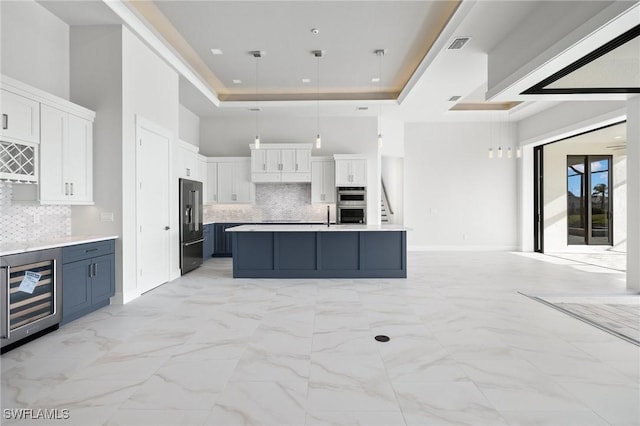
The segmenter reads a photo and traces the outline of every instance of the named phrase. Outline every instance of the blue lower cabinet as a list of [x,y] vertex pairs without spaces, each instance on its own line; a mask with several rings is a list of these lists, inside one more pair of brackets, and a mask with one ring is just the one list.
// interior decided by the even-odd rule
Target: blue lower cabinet
[[110,298],[115,295],[115,240],[109,240],[107,245],[103,242],[82,244],[63,248],[62,253],[63,262],[62,269],[62,324],[67,323],[109,304]]
[[208,224],[203,226],[203,260],[209,259],[212,255],[212,230],[213,226]]
[[233,277],[238,278],[406,278],[406,231],[383,231],[287,232],[232,232],[233,244]]
[[226,232],[226,229],[241,225],[240,223],[213,223],[212,238],[212,255],[216,257],[232,257],[232,237],[231,233]]

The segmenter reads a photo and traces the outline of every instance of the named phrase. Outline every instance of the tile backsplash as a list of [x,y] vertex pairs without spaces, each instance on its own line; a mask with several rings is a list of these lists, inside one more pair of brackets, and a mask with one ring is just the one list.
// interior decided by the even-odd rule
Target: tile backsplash
[[[280,183],[276,184],[256,184],[255,188],[256,194],[255,204],[251,205],[243,204],[213,204],[204,206],[204,222],[240,222],[247,221],[251,222],[270,221],[289,221],[294,220],[314,222],[326,220],[326,212],[327,204],[311,204],[311,183],[291,183],[285,184]],[[331,220],[335,221],[335,204],[331,204]]]
[[4,243],[28,241],[42,241],[64,237],[71,235],[71,207],[58,205],[44,206],[26,203],[12,203],[12,191],[14,183],[0,182],[0,240]]

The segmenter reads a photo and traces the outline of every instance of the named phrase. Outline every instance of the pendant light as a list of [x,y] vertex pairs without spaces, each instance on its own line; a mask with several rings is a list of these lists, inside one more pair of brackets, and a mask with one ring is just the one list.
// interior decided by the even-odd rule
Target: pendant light
[[[382,93],[381,89],[382,81],[382,60],[385,54],[385,49],[378,49],[373,52],[379,57],[378,63],[379,62],[378,66],[379,70],[378,75],[378,93],[380,94]],[[378,130],[378,137],[377,139],[379,148],[382,147],[383,141],[383,137],[381,127],[382,105],[382,99],[379,102],[379,107],[377,124]]]
[[317,79],[316,77],[317,89],[316,111],[317,121],[317,132],[315,146],[316,149],[320,149],[322,144],[320,132],[320,118],[319,109],[320,93],[319,89],[320,83],[320,59],[323,53],[322,50],[315,50],[311,52],[317,59]]
[[[494,112],[491,117],[492,119],[489,123],[489,139],[495,140],[498,145],[496,155],[497,159],[502,159],[504,155],[502,145],[504,141],[503,138],[504,129],[503,123],[508,121],[503,119],[499,112]],[[511,146],[507,146],[506,151],[506,158],[510,159],[514,158],[513,150]],[[515,148],[515,158],[519,160],[522,156],[522,148],[518,146]],[[488,151],[488,159],[494,159],[494,150],[491,146]]]
[[256,104],[254,109],[255,113],[255,135],[254,145],[255,149],[260,149],[259,123],[259,115],[258,115],[260,111],[258,97],[259,68],[259,60],[262,56],[262,51],[252,51],[251,53],[255,60],[255,104]]

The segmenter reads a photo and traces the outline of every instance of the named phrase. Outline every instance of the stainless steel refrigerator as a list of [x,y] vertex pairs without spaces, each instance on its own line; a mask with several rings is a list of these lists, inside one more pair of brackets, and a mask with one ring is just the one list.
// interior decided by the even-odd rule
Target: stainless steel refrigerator
[[179,196],[180,202],[180,260],[181,274],[185,274],[201,265],[203,260],[203,241],[202,208],[202,183],[200,182],[181,178],[179,181],[180,192]]

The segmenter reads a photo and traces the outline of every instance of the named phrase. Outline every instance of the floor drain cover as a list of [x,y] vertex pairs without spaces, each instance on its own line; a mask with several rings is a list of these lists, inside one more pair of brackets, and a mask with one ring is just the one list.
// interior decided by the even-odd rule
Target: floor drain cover
[[376,337],[375,335],[375,340],[381,342],[387,342],[391,339],[388,336],[384,335],[377,335]]

